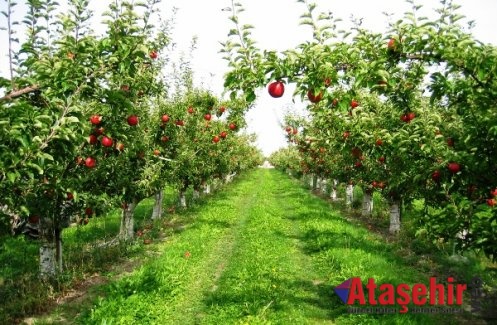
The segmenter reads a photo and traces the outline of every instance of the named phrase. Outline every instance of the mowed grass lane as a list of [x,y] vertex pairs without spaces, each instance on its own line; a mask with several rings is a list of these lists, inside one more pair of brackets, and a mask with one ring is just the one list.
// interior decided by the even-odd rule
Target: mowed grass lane
[[381,238],[347,221],[327,203],[311,194],[294,180],[275,170],[260,169],[243,176],[228,188],[211,199],[202,208],[192,212],[193,221],[181,232],[175,233],[162,244],[160,254],[151,262],[145,264],[130,275],[107,286],[103,297],[98,299],[91,310],[85,310],[75,322],[85,324],[376,324],[423,324],[448,323],[448,317],[407,314],[383,315],[351,315],[346,312],[346,307],[333,291],[334,287],[350,277],[373,278],[379,283],[427,283],[427,276],[418,273],[405,264]]

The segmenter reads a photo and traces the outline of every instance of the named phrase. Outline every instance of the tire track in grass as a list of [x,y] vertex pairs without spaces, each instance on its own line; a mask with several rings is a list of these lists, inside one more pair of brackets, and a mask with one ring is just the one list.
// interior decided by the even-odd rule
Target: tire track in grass
[[201,322],[210,324],[249,323],[302,324],[313,323],[333,323],[328,316],[330,306],[317,287],[321,283],[314,271],[308,257],[303,254],[298,238],[298,229],[293,216],[296,207],[300,204],[299,200],[292,202],[284,195],[289,189],[289,179],[280,182],[272,171],[262,170],[258,172],[258,177],[264,181],[257,189],[257,198],[249,213],[245,231],[235,247],[230,264],[221,278],[218,290],[205,299],[206,316]]
[[257,184],[252,181],[247,186],[243,186],[240,190],[236,192],[237,200],[232,209],[228,212],[233,218],[237,218],[236,224],[224,235],[218,240],[206,258],[197,269],[202,270],[197,273],[193,273],[195,279],[192,285],[188,286],[182,295],[170,308],[173,312],[171,317],[167,317],[167,321],[173,324],[190,324],[200,322],[204,315],[203,311],[204,307],[202,301],[204,296],[209,293],[217,290],[219,280],[230,261],[234,248],[240,235],[245,230],[248,215],[247,212],[254,203],[255,197],[252,193]]

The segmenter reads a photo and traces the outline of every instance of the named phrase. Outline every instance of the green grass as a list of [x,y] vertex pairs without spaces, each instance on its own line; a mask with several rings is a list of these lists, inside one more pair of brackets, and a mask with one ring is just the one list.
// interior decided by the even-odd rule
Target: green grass
[[[383,228],[388,228],[384,203],[378,196],[374,196],[377,212],[370,218],[355,218],[357,212],[315,196],[302,184],[275,170],[258,170],[242,176],[229,186],[189,207],[152,224],[150,219],[154,199],[142,200],[136,211],[136,229],[149,225],[145,238],[153,238],[154,244],[144,247],[141,239],[131,244],[100,248],[100,242],[111,240],[118,233],[120,216],[119,211],[112,211],[103,218],[93,218],[88,225],[68,228],[63,232],[64,244],[65,271],[55,284],[42,283],[36,278],[38,243],[18,238],[0,239],[0,296],[4,299],[0,305],[0,323],[11,323],[14,318],[21,319],[31,314],[46,313],[34,319],[36,324],[325,324],[430,324],[474,321],[469,316],[465,318],[419,315],[348,315],[345,306],[332,291],[334,287],[350,277],[375,278],[376,282],[407,283],[427,283],[430,276],[436,275],[443,279],[450,275],[466,280],[478,273],[490,285],[496,285],[495,265],[486,264],[477,256],[471,256],[466,263],[451,260],[446,252],[413,237],[416,206],[403,220],[405,229],[398,238],[386,237]],[[59,293],[73,289],[84,295],[65,304],[54,306],[51,302]],[[174,204],[178,196],[171,188],[166,190],[164,208]],[[357,188],[355,194],[359,203],[362,192]]]
[[350,277],[373,278],[379,283],[427,283],[430,274],[422,273],[398,254],[396,246],[385,242],[384,238],[346,220],[326,202],[312,195],[295,181],[276,171],[258,170],[237,180],[234,185],[202,205],[183,214],[184,226],[180,231],[171,233],[165,242],[157,245],[157,255],[130,275],[105,286],[91,307],[85,308],[75,322],[82,324],[358,324],[445,324],[457,321],[451,317],[408,314],[404,315],[351,315],[346,312],[346,307],[333,292],[334,287]]
[[[22,236],[14,237],[8,236],[0,237],[0,324],[11,323],[28,315],[44,312],[51,308],[52,303],[59,293],[68,290],[96,272],[101,273],[107,272],[113,265],[124,257],[128,258],[136,255],[143,251],[143,246],[135,244],[129,245],[123,244],[102,248],[101,244],[114,238],[118,233],[120,224],[121,210],[116,209],[103,216],[96,218],[91,218],[87,226],[74,226],[67,228],[62,232],[64,272],[51,282],[41,282],[38,277],[38,258],[39,242],[26,239]],[[142,201],[137,207],[135,213],[135,227],[138,229],[149,223],[154,203],[153,197]],[[164,198],[164,209],[176,203],[177,195],[173,188],[166,188]]]

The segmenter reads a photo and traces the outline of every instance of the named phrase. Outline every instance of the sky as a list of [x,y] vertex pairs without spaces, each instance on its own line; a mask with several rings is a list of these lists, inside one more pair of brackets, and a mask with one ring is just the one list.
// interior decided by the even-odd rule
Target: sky
[[[188,56],[192,37],[197,36],[197,48],[192,54],[192,67],[195,74],[195,84],[211,90],[219,96],[223,90],[224,75],[227,71],[227,62],[222,58],[220,42],[226,41],[228,32],[233,26],[229,18],[230,12],[222,9],[231,6],[231,0],[163,0],[159,7],[162,17],[171,17],[173,7],[178,8],[174,23],[173,40],[176,44],[177,54],[184,53]],[[304,11],[304,5],[294,0],[239,0],[245,9],[240,18],[242,24],[254,24],[253,37],[261,49],[280,51],[294,47],[312,36],[310,28],[306,26],[299,26],[299,17]],[[302,112],[305,105],[297,99],[293,103],[291,95],[295,87],[288,85],[283,97],[276,99],[270,97],[265,89],[260,89],[257,93],[256,105],[246,114],[248,125],[246,132],[258,134],[258,145],[266,155],[286,145],[285,135],[281,124],[286,112]],[[386,31],[388,21],[383,12],[392,13],[396,20],[410,7],[403,0],[315,0],[319,11],[331,11],[335,16],[344,19],[342,27],[347,28],[350,17],[363,18],[363,25],[377,32]],[[495,17],[497,6],[497,0],[455,0],[461,7],[461,11],[468,19],[477,22],[473,32],[478,40],[497,45],[497,21]],[[0,76],[7,76],[7,35],[0,30]],[[439,6],[439,0],[417,0],[416,4],[422,4],[427,16],[433,14],[433,8]],[[90,0],[91,7],[97,14],[105,9],[110,0]],[[0,22],[0,26],[5,26],[6,19],[2,15]],[[24,1],[19,0],[18,12],[21,12]],[[5,10],[5,0],[0,5],[0,10]]]

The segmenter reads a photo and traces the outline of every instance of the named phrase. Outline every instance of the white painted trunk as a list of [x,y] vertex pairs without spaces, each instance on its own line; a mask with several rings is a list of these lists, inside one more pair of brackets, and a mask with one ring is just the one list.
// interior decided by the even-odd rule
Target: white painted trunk
[[351,206],[353,201],[353,185],[349,184],[346,188],[346,205]]
[[194,190],[193,193],[193,198],[194,200],[198,200],[200,197],[200,191],[198,190]]
[[330,197],[332,200],[333,201],[337,201],[337,191],[336,189],[332,189],[331,194],[330,192]]
[[363,197],[362,214],[364,216],[368,216],[368,217],[372,215],[373,207],[373,202],[371,193],[367,193],[365,192]]
[[316,190],[318,187],[318,179],[317,175],[313,174],[312,173],[311,180],[311,184],[310,182],[312,190]]
[[211,192],[211,186],[210,184],[206,184],[204,188],[204,193],[206,194],[210,194]]
[[51,242],[42,242],[39,252],[40,256],[40,273],[42,277],[53,276],[56,274],[57,267],[56,254],[57,249],[55,243]]
[[120,238],[125,241],[129,241],[133,239],[134,235],[134,211],[136,207],[136,202],[132,202],[127,205],[123,210],[122,215],[120,229]]
[[186,200],[186,196],[184,191],[180,191],[179,195],[180,205],[181,207],[186,208],[187,206]]
[[163,191],[162,189],[156,193],[155,196],[155,202],[153,208],[152,217],[150,218],[154,220],[156,219],[160,219],[162,216],[163,196]]
[[396,233],[400,231],[401,224],[400,223],[400,205],[399,201],[394,201],[390,203],[390,225],[389,229],[390,233]]
[[337,192],[337,188],[338,182],[337,180],[333,180],[332,190],[331,191],[330,196],[332,200],[333,201],[337,201],[338,197]]
[[321,191],[324,195],[325,192],[326,194],[327,188],[328,183],[326,179],[321,179],[320,186]]
[[309,185],[311,188],[312,190],[314,187],[314,175],[312,174],[310,174]]

